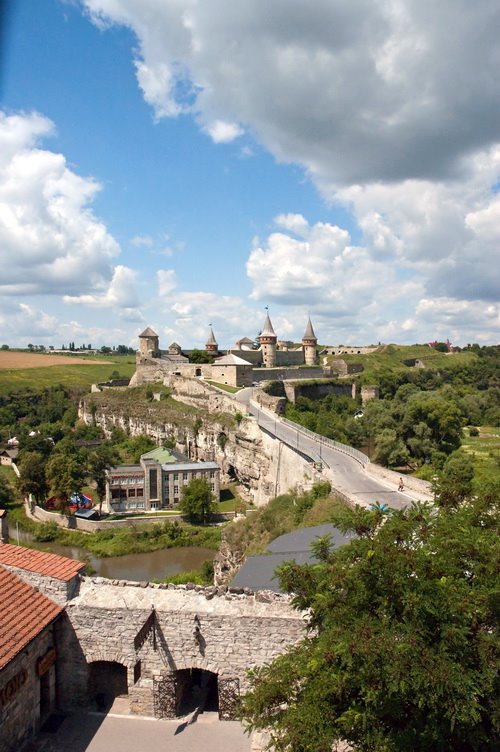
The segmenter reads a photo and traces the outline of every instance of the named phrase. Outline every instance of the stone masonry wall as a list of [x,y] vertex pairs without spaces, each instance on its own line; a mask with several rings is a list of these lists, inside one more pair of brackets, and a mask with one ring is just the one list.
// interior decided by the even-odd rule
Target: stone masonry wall
[[45,595],[60,605],[65,605],[66,601],[74,596],[78,590],[79,578],[75,577],[68,581],[64,581],[9,565],[3,564],[2,566],[11,571],[23,580],[28,584],[37,589]]
[[[115,661],[127,667],[131,711],[154,715],[154,683],[181,669],[200,668],[218,674],[219,681],[234,680],[242,693],[249,688],[246,672],[248,668],[270,661],[304,636],[304,616],[292,608],[288,597],[267,592],[251,593],[246,592],[232,593],[223,588],[188,586],[155,585],[104,580],[100,578],[84,578],[78,597],[68,603],[67,614],[69,625],[66,637],[66,650],[75,653],[71,672],[66,675],[66,697],[82,698],[86,690],[88,663],[95,661]],[[155,615],[155,640],[150,630],[142,646],[134,647],[134,639],[151,615],[153,607]],[[140,660],[140,678],[134,675],[134,668]],[[79,645],[79,654],[73,650],[72,644]]]
[[[40,681],[36,672],[36,665],[37,659],[45,655],[54,644],[53,633],[53,626],[49,625],[35,638],[14,658],[0,672],[0,752],[18,752],[28,738],[38,731],[40,720]],[[55,703],[55,667],[51,666],[48,673],[50,700]]]

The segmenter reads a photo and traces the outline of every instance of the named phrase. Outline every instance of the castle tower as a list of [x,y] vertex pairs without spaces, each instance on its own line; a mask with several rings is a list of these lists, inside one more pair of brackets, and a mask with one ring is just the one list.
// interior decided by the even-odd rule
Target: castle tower
[[275,367],[276,362],[277,337],[273,328],[268,314],[267,313],[263,329],[260,335],[257,339],[261,346],[263,362],[263,366],[270,368]]
[[304,351],[305,364],[309,366],[315,365],[317,362],[317,352],[316,347],[317,343],[317,339],[314,332],[311,321],[309,316],[305,332],[302,339],[302,344]]
[[205,351],[209,353],[214,355],[218,354],[218,344],[215,338],[213,331],[211,324],[209,334],[207,341],[205,345]]
[[139,353],[141,357],[152,358],[159,357],[159,336],[148,326],[139,336]]

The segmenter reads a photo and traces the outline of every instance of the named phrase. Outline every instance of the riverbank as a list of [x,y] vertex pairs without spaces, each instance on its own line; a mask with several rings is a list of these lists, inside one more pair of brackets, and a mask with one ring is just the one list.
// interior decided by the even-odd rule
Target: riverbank
[[165,520],[137,525],[129,525],[119,528],[111,528],[90,533],[62,528],[54,522],[36,522],[28,517],[22,504],[18,502],[9,505],[9,523],[12,536],[16,526],[32,535],[35,542],[56,542],[63,545],[84,549],[94,556],[104,558],[137,553],[144,553],[179,547],[201,547],[217,551],[221,538],[220,526],[196,526],[184,522]]

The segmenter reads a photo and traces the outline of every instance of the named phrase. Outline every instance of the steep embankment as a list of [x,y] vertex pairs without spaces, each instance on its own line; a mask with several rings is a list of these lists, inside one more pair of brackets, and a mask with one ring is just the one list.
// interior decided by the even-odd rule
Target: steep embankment
[[175,441],[176,448],[194,461],[215,460],[221,468],[222,480],[237,480],[246,490],[248,499],[259,506],[267,503],[269,499],[292,488],[309,486],[314,476],[314,469],[293,451],[259,429],[254,419],[240,415],[242,406],[200,382],[195,382],[190,386],[184,378],[181,385],[184,392],[173,397],[164,393],[160,401],[151,399],[151,387],[141,387],[90,394],[81,401],[79,415],[86,423],[100,425],[108,436],[116,425],[132,436],[146,434],[159,441],[169,439]]

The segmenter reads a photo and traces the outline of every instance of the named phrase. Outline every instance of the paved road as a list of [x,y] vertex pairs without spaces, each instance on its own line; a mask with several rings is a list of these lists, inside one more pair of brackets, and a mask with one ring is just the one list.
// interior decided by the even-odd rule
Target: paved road
[[128,716],[89,714],[83,713],[66,718],[56,733],[52,734],[44,733],[28,746],[28,752],[168,752],[221,752],[227,750],[231,752],[249,752],[251,746],[249,737],[244,734],[241,724],[235,722],[221,722],[216,719],[199,717],[195,724],[184,724],[181,719],[173,721],[166,721]]
[[387,504],[393,508],[400,509],[408,505],[417,496],[410,491],[401,493],[397,491],[396,483],[382,481],[371,476],[362,464],[348,455],[324,445],[301,432],[300,427],[296,428],[291,427],[280,420],[279,416],[273,414],[264,409],[256,409],[256,405],[248,401],[248,409],[256,418],[261,427],[294,449],[305,455],[315,462],[321,461],[325,467],[323,473],[325,477],[331,481],[334,488],[342,492],[352,500],[363,505],[369,505],[376,502]]

